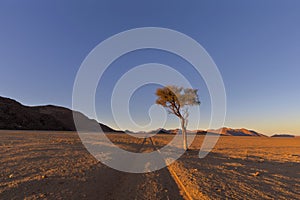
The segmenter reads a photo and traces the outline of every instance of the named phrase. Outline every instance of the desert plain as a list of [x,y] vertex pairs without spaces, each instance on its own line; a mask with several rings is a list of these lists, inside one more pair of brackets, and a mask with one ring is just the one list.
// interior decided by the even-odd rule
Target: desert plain
[[[204,136],[197,135],[191,146],[190,150],[169,166],[158,171],[139,174],[120,172],[105,165],[95,159],[85,148],[76,132],[32,131],[9,131],[1,130],[0,135],[0,199],[144,199],[286,199],[300,199],[300,137],[290,138],[250,137],[226,136],[220,137],[216,146],[205,158],[199,159],[198,155]],[[161,134],[152,138],[154,144],[123,134],[106,134],[112,142],[124,149],[135,152],[152,151],[165,145],[171,140],[173,136]]]

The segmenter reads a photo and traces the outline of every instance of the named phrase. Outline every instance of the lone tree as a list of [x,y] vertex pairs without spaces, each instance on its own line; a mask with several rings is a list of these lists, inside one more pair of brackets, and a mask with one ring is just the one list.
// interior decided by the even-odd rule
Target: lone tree
[[167,86],[165,87],[156,89],[156,93],[157,97],[156,104],[162,105],[164,107],[168,109],[169,114],[173,114],[175,115],[180,119],[183,138],[183,146],[184,150],[188,150],[186,129],[188,124],[189,110],[188,111],[189,106],[201,105],[197,94],[198,90],[196,89],[179,87],[177,86]]

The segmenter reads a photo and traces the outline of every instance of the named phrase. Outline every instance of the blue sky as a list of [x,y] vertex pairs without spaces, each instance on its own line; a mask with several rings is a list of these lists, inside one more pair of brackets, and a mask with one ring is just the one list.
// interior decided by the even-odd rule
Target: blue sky
[[[0,95],[13,98],[27,105],[53,104],[71,107],[72,101],[72,90],[77,71],[87,54],[100,42],[113,35],[129,29],[149,26],[170,28],[182,32],[196,40],[206,49],[217,65],[222,75],[227,93],[227,116],[225,125],[236,128],[245,127],[269,134],[276,133],[289,133],[300,134],[300,82],[299,78],[300,70],[300,2],[296,0],[280,1],[275,0],[227,1],[115,1],[7,1],[0,1]],[[174,55],[153,50],[144,50],[131,53],[116,60],[106,72],[106,77],[99,84],[96,97],[98,120],[109,125],[115,126],[108,108],[111,91],[115,81],[125,72],[136,65],[151,62],[168,64],[177,69],[191,80],[199,90],[199,95],[202,102],[201,109],[201,127],[205,128],[209,118],[210,104],[209,95],[201,77],[194,77],[192,68],[185,62]],[[155,100],[154,91],[157,86],[150,85],[142,88],[132,97],[131,110],[133,118],[142,124],[147,123],[149,119],[147,110]],[[175,124],[171,116],[170,126]]]

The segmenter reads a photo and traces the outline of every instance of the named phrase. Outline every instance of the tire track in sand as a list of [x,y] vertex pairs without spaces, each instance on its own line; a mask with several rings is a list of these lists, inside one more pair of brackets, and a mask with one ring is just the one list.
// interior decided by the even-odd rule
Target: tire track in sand
[[[106,182],[106,186],[97,196],[106,199],[145,199],[149,200],[164,199],[185,199],[180,192],[178,185],[174,180],[168,169],[166,168],[153,172],[146,173],[140,174],[135,174],[117,171],[110,168],[107,168],[105,173],[109,173],[110,180],[99,180],[98,183],[102,182]],[[151,139],[149,142],[146,138],[137,148],[136,152],[143,152],[152,151],[156,149]],[[134,165],[134,161],[132,164]]]
[[[195,192],[197,193],[197,197],[191,193],[177,175],[175,171],[172,167],[170,162],[167,161],[169,160],[165,160],[167,166],[166,168],[172,176],[174,180],[177,184],[179,189],[180,189],[180,192],[184,198],[184,199],[188,200],[201,199],[209,199],[209,198],[199,191]],[[156,150],[160,153],[161,153],[159,149],[156,146],[152,138],[150,136],[150,140],[155,150]]]

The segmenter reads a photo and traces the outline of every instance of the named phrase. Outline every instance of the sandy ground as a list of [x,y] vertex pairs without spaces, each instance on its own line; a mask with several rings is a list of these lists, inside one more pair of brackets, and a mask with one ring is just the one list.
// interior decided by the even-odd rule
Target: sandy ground
[[[204,159],[198,159],[198,150],[203,140],[203,136],[198,136],[193,143],[191,150],[167,168],[155,172],[143,174],[131,174],[117,171],[100,163],[87,152],[76,133],[71,132],[0,131],[0,199],[182,199],[187,198],[170,173],[170,169],[176,173],[193,199],[300,199],[300,138],[266,138],[244,137],[221,137],[215,149]],[[143,151],[153,151],[154,147],[150,145],[142,145],[142,140],[118,134],[111,134],[110,139],[123,148],[134,152]],[[172,139],[172,136],[160,135],[153,139],[158,148]]]

